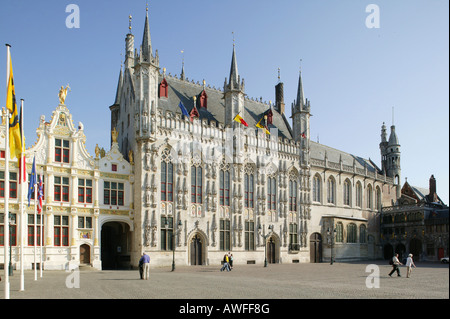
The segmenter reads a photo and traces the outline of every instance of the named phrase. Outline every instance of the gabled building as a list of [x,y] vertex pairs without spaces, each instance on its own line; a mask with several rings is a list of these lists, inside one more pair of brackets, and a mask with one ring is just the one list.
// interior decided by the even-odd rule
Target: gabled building
[[433,174],[429,180],[429,189],[411,186],[407,180],[401,189],[401,196],[396,204],[382,208],[382,212],[380,236],[383,247],[385,259],[392,258],[393,254],[397,253],[402,257],[406,257],[407,254],[412,253],[415,260],[438,260],[444,256],[448,256],[449,234],[449,208],[438,196],[436,190],[436,180]]
[[[27,173],[31,173],[33,160],[35,158],[38,181],[42,178],[44,194],[42,212],[35,215],[34,193],[29,206],[27,198],[29,183],[18,184],[18,167],[16,159],[9,161],[10,182],[9,207],[12,218],[11,232],[12,260],[13,268],[19,269],[20,250],[22,245],[24,250],[24,269],[33,269],[35,264],[44,269],[67,269],[72,266],[89,265],[98,269],[125,267],[130,265],[130,232],[134,230],[133,217],[133,199],[131,189],[133,181],[133,166],[124,159],[115,140],[117,136],[113,132],[111,149],[107,152],[97,148],[95,157],[90,156],[85,147],[86,136],[81,121],[75,126],[68,108],[63,102],[53,111],[50,121],[45,121],[45,116],[41,116],[37,130],[37,141],[26,152]],[[3,156],[0,161],[1,173],[5,172],[5,141],[1,138],[0,147]],[[1,118],[0,135],[5,136],[5,118]],[[3,209],[0,224],[0,235],[4,233],[3,217],[4,205],[1,201]],[[35,260],[35,244],[37,244],[37,255]],[[0,196],[4,198],[4,191]]]

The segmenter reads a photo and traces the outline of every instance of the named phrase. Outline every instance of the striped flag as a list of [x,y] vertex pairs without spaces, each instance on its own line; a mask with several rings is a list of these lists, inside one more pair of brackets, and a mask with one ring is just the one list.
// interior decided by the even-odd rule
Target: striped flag
[[30,206],[31,198],[31,197],[34,192],[34,188],[37,181],[36,178],[36,171],[35,158],[34,156],[30,181],[29,182],[28,197],[28,207]]
[[234,121],[238,122],[238,123],[242,124],[247,127],[248,127],[248,125],[244,119],[238,114],[237,114],[234,119]]
[[40,176],[39,179],[38,193],[38,197],[37,212],[40,213],[41,213],[42,209],[43,195],[43,189],[42,176]]

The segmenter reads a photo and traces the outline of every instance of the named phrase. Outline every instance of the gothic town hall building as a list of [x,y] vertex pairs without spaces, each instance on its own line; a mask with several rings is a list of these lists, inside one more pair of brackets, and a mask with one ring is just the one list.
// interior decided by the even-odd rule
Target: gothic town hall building
[[[168,75],[160,66],[158,52],[152,46],[147,12],[141,44],[135,50],[135,37],[130,30],[125,39],[125,60],[120,72],[114,104],[109,107],[111,112],[111,147],[109,151],[97,149],[94,158],[84,148],[83,124],[74,127],[68,107],[60,104],[54,112],[50,123],[42,118],[37,133],[40,140],[27,151],[27,163],[30,172],[34,153],[39,174],[43,174],[46,193],[43,210],[43,266],[47,269],[63,269],[67,263],[87,264],[99,269],[135,267],[143,251],[150,255],[152,266],[189,265],[220,265],[225,253],[233,254],[235,264],[296,263],[383,258],[379,232],[381,206],[393,206],[400,196],[400,145],[393,125],[388,133],[384,123],[381,128],[380,147],[381,163],[380,168],[372,161],[310,140],[311,103],[304,96],[301,73],[298,80],[297,98],[291,105],[291,118],[286,117],[282,82],[275,85],[276,101],[272,104],[249,98],[245,95],[245,81],[238,72],[237,55],[233,44],[230,70],[221,89],[187,80],[183,68],[180,77]],[[10,196],[11,211],[16,216],[15,244],[25,240],[25,267],[30,269],[33,262],[33,247],[27,241],[27,232],[36,225],[31,207],[25,207],[25,217],[20,217],[18,200],[24,192]],[[17,265],[18,247],[14,247],[12,254]],[[248,126],[235,120],[236,115],[242,116]],[[10,171],[17,171],[17,163],[12,161]],[[0,166],[4,173],[4,162],[2,158]]]

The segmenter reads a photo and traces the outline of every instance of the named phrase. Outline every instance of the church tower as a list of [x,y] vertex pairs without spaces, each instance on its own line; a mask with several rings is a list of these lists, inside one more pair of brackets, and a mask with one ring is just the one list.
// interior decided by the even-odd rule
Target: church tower
[[394,179],[394,184],[397,185],[397,198],[400,198],[400,193],[401,189],[400,184],[401,171],[400,160],[400,154],[401,156],[399,140],[395,131],[395,125],[392,125],[390,135],[388,140],[387,137],[386,127],[383,122],[381,133],[381,139],[380,148],[382,163],[382,170],[385,175]]
[[237,127],[233,124],[240,124],[232,120],[238,113],[243,117],[244,107],[244,80],[241,81],[238,71],[237,62],[236,57],[235,44],[233,44],[233,49],[231,66],[229,79],[228,83],[225,77],[224,89],[225,111],[225,125],[228,127]]
[[153,56],[150,33],[148,14],[148,9],[147,7],[144,29],[142,44],[141,43],[139,54],[135,54],[134,77],[135,91],[134,116],[134,126],[136,139],[149,139],[155,142],[156,130],[156,111],[158,107],[158,91],[159,61],[158,50]]
[[297,94],[297,98],[291,106],[293,123],[293,137],[297,142],[301,142],[301,165],[309,165],[309,150],[310,128],[310,103],[308,99],[305,99],[303,90],[301,70],[299,76],[298,90]]

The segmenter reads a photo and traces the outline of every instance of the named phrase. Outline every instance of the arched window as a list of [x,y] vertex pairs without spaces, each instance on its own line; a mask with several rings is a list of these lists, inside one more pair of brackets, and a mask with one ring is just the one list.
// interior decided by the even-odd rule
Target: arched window
[[335,204],[335,191],[336,185],[335,181],[333,177],[329,177],[327,183],[327,203],[334,204]]
[[379,187],[377,185],[376,189],[375,206],[378,211],[382,210],[381,209],[381,191]]
[[315,175],[313,179],[313,201],[316,202],[321,202],[321,185],[320,176],[316,175]]
[[343,197],[343,201],[344,205],[350,206],[351,204],[351,183],[348,179],[344,181]]
[[161,81],[161,82],[159,86],[159,96],[160,98],[163,97],[167,98],[168,96],[168,84],[165,78]]
[[199,166],[192,166],[191,169],[191,202],[194,203],[201,204],[202,202],[202,168]]
[[336,225],[336,242],[343,242],[343,224],[340,222],[339,221]]
[[367,205],[367,209],[372,209],[373,207],[373,193],[372,186],[369,184],[367,188],[367,193],[366,197]]
[[356,206],[361,208],[362,206],[362,186],[360,182],[358,181],[356,185]]
[[244,177],[244,191],[245,195],[244,202],[246,208],[254,208],[254,175],[252,174],[245,174]]
[[267,198],[268,202],[267,202],[269,211],[270,210],[276,210],[276,178],[274,177],[270,177],[268,178],[267,189],[268,189],[267,194],[268,195]]
[[292,180],[291,180],[289,182],[290,187],[289,190],[289,211],[297,211],[297,182]]
[[173,164],[169,162],[162,161],[161,164],[161,200],[164,201],[173,201]]
[[357,237],[357,228],[355,224],[353,223],[351,223],[347,225],[347,243],[356,243]]
[[360,225],[360,237],[359,242],[362,243],[366,243],[366,226],[364,225]]
[[229,170],[220,170],[220,182],[219,180],[220,186],[220,205],[225,206],[230,206],[230,174]]

